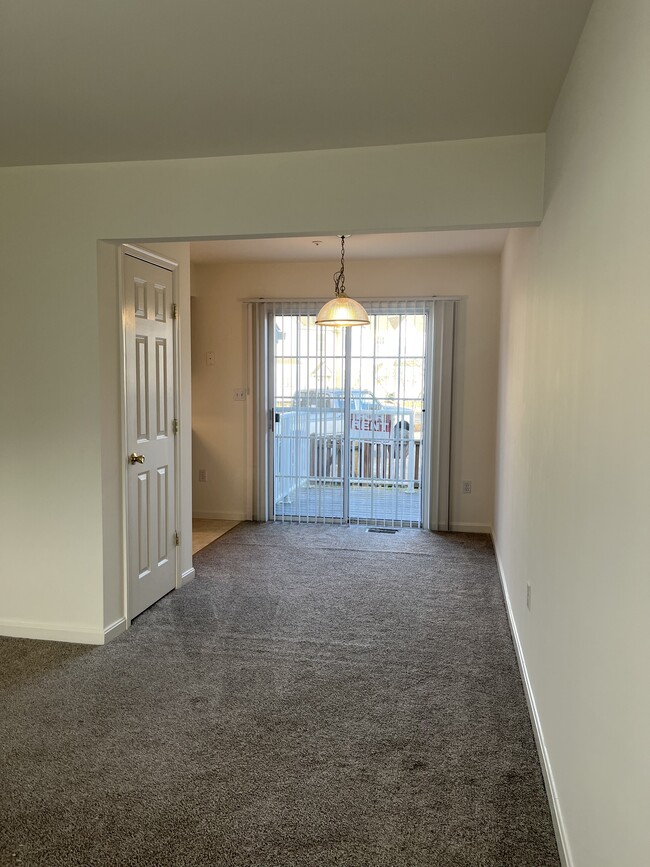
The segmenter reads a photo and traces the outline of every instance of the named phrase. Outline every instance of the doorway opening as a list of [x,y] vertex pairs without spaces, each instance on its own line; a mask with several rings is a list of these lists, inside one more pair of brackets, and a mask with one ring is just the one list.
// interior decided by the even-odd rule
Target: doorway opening
[[122,320],[124,408],[125,528],[127,618],[131,620],[176,587],[178,570],[179,463],[178,422],[178,352],[177,313],[178,297],[177,264],[150,251],[125,243],[121,248],[122,280]]
[[421,527],[423,522],[423,480],[427,478],[425,442],[427,438],[425,396],[428,392],[428,345],[430,338],[430,306],[425,300],[366,303],[371,325],[357,328],[326,328],[315,325],[317,307],[304,302],[271,308],[268,315],[269,379],[272,433],[270,437],[273,520],[365,524],[386,527]]

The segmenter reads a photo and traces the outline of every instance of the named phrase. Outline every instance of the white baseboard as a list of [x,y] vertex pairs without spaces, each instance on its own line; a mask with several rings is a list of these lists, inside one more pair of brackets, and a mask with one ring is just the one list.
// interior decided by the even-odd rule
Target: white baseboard
[[102,645],[105,641],[105,633],[103,629],[96,629],[89,627],[74,627],[62,625],[32,622],[10,621],[0,621],[0,635],[8,637],[77,643],[96,645]]
[[490,528],[500,580],[515,651],[522,679],[543,776],[562,867],[573,867],[574,863],[571,853],[566,828],[562,814],[557,790],[538,712],[531,684],[508,590],[493,528]]
[[193,518],[202,519],[206,519],[236,521],[243,521],[247,520],[245,513],[241,512],[193,512]]
[[193,567],[182,573],[179,580],[178,587],[181,587],[188,583],[195,578],[196,573]]
[[491,534],[491,525],[477,524],[458,522],[460,523],[450,523],[449,528],[451,532],[461,532],[474,533]]
[[108,643],[126,630],[126,619],[122,617],[104,629],[104,644]]

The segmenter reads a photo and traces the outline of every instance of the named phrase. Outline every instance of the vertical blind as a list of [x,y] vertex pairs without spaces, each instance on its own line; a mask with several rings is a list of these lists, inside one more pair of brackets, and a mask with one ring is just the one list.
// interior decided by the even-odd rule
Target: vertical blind
[[249,330],[252,352],[252,392],[254,411],[254,519],[261,520],[363,524],[382,527],[425,526],[435,530],[448,528],[450,427],[451,423],[451,363],[453,356],[454,302],[431,299],[364,301],[370,317],[370,326],[347,329],[315,326],[318,301],[260,301],[250,302]]

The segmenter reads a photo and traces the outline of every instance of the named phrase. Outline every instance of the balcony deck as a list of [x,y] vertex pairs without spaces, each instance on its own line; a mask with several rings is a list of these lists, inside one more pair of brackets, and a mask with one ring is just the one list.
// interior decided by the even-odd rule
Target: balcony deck
[[[350,523],[361,523],[379,526],[421,526],[421,494],[419,486],[393,485],[378,486],[351,481],[349,507]],[[341,521],[343,511],[343,484],[326,480],[302,485],[290,495],[277,501],[275,505],[275,520],[286,519],[308,521]]]

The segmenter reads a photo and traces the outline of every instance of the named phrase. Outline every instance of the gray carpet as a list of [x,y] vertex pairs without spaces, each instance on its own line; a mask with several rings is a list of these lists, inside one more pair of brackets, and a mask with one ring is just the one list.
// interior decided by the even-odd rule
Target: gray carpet
[[144,613],[131,630],[103,649],[0,638],[0,864],[35,867],[131,865],[244,865],[254,867],[558,867],[559,862],[532,734],[498,583],[493,550],[487,537],[404,530],[393,536],[372,535],[359,528],[242,524],[195,556],[197,579]]

